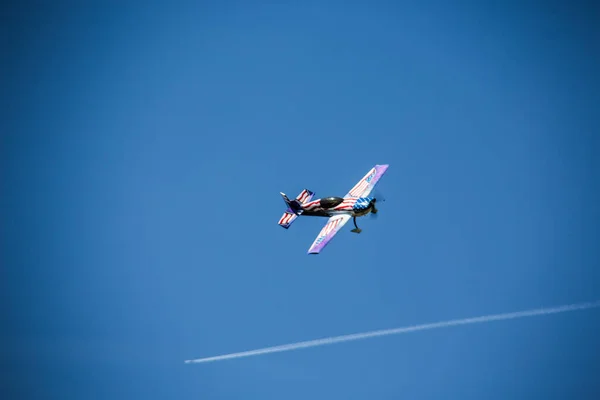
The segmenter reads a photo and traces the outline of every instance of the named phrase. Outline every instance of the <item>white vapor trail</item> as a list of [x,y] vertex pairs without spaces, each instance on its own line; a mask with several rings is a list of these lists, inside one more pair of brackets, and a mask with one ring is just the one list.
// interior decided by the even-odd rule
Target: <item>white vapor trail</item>
[[241,352],[217,356],[195,359],[185,361],[185,363],[202,363],[260,355],[294,350],[305,348],[321,346],[382,336],[401,334],[418,331],[429,330],[455,326],[482,323],[501,320],[505,320],[560,313],[595,308],[600,307],[600,301],[574,304],[555,307],[491,315],[424,324],[392,329],[387,329],[312,340]]

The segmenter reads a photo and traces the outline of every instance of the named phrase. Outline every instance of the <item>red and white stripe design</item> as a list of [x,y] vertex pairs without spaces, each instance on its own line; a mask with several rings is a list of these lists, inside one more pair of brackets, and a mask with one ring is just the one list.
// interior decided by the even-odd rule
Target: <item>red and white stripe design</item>
[[372,168],[349,192],[348,195],[352,197],[361,197],[362,195],[368,187],[369,186],[369,182],[367,182],[367,178],[372,175],[376,174],[376,169]]
[[312,201],[302,205],[305,210],[309,210],[309,211],[320,207],[320,199],[319,199]]
[[339,224],[341,220],[341,218],[338,218],[331,220],[324,226],[320,232],[319,237],[320,238],[326,237],[328,235],[334,231]]
[[337,206],[333,208],[333,210],[338,211],[350,211],[354,208],[353,207],[357,200],[356,198],[345,198],[343,202]]
[[301,203],[303,203],[309,199],[310,193],[307,189],[305,189],[295,198]]
[[[352,210],[354,205],[358,199],[355,198],[345,198],[343,202],[333,208],[333,210],[339,211]],[[310,211],[321,208],[320,203],[320,199],[316,199],[318,200],[313,201],[303,204],[303,208],[308,211]]]
[[[278,224],[287,229],[298,216],[292,212],[286,211],[281,217]],[[307,189],[303,189],[298,195],[295,200],[296,200],[302,204],[306,202],[311,200],[314,195],[315,194]]]
[[298,216],[292,213],[286,212],[285,212],[280,219],[278,223],[280,224],[278,225],[287,225],[291,223],[291,222]]
[[326,223],[313,243],[309,249],[308,254],[318,254],[329,242],[336,234],[352,217],[348,214],[342,214],[337,216],[331,217]]

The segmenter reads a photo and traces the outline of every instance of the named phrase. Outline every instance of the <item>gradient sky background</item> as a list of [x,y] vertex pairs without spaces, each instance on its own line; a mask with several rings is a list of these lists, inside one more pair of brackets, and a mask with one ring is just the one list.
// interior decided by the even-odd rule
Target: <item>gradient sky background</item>
[[[134,2],[106,2],[101,7],[39,1],[3,10],[1,195],[2,399],[304,399],[463,399],[600,398],[600,311],[594,310],[409,334],[209,364],[185,365],[183,360],[343,334],[600,299],[599,28],[600,7],[573,2],[474,2],[339,3],[319,1],[280,5],[252,2],[198,2],[195,6]],[[318,257],[305,253],[326,220],[301,218],[287,232],[276,224],[285,207],[278,191],[294,195],[307,187],[319,196],[342,195],[378,162],[391,165],[378,187],[386,197],[377,220],[361,219],[362,235],[351,234],[349,223]]]

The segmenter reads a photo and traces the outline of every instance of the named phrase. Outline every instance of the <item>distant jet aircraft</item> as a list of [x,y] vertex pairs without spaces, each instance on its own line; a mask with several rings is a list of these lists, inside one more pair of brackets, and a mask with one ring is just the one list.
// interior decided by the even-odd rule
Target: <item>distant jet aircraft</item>
[[290,200],[284,193],[280,193],[286,203],[288,208],[277,223],[287,230],[298,216],[307,216],[330,217],[309,249],[307,254],[319,254],[322,250],[343,226],[352,218],[355,228],[351,231],[359,234],[362,230],[356,225],[356,218],[371,213],[376,214],[378,210],[375,206],[377,198],[368,196],[390,165],[376,165],[343,197],[328,197],[311,201],[314,195],[310,190],[304,189],[294,200]]

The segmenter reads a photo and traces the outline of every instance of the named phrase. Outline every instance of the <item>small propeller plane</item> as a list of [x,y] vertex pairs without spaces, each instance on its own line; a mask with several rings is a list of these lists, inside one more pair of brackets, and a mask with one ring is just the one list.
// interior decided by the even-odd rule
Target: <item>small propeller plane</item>
[[287,230],[299,216],[330,217],[309,249],[307,254],[319,254],[322,250],[344,225],[352,218],[355,228],[350,232],[359,233],[363,231],[356,225],[356,218],[371,213],[375,215],[378,211],[375,206],[377,199],[373,197],[368,197],[377,183],[387,170],[390,165],[376,165],[343,197],[329,197],[313,200],[314,193],[305,188],[294,200],[290,200],[284,193],[280,193],[288,207],[280,219],[278,224]]

